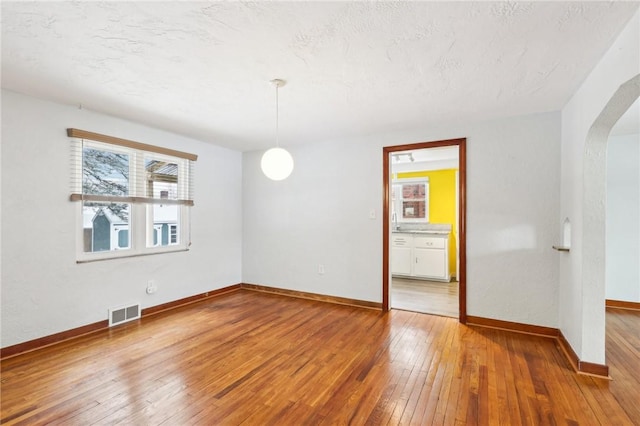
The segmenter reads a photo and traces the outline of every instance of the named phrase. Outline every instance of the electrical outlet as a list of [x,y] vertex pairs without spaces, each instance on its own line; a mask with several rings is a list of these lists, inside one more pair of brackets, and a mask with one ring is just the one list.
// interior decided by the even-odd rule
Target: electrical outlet
[[325,274],[325,268],[323,264],[319,264],[318,267],[318,274],[322,275]]
[[156,292],[157,291],[157,287],[154,281],[153,280],[149,280],[147,284],[146,293],[148,294],[152,294]]
[[375,209],[371,209],[369,213],[369,219],[376,219],[376,211]]

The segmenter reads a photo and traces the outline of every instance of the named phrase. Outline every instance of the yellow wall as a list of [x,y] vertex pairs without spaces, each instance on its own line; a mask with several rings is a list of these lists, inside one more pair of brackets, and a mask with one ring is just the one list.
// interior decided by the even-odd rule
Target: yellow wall
[[396,174],[398,179],[409,178],[428,177],[429,181],[429,222],[436,224],[450,224],[452,228],[452,232],[449,244],[449,267],[451,274],[455,275],[456,271],[456,246],[457,230],[455,225],[456,209],[456,204],[455,175],[458,169],[444,169],[446,170],[425,171],[401,173]]

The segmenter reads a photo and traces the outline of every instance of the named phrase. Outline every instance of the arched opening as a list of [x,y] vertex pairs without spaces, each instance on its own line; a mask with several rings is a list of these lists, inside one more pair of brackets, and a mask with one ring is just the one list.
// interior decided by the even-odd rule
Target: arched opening
[[606,156],[609,133],[615,124],[640,95],[640,75],[637,75],[620,86],[590,128],[585,145],[583,177],[583,206],[582,285],[583,321],[589,317],[591,324],[596,325],[589,330],[590,339],[582,339],[599,351],[602,359],[605,359],[605,295],[606,267],[605,263],[606,217]]
[[[605,265],[606,275],[605,285],[606,299],[606,307],[632,309],[640,309],[640,99],[639,97],[614,126],[608,138],[607,150],[606,244]],[[607,352],[609,343],[609,313],[607,309]]]

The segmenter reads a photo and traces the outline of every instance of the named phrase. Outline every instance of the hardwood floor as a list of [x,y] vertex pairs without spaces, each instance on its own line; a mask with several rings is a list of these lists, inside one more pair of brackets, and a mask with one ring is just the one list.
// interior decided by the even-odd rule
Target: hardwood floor
[[417,280],[393,277],[391,284],[391,307],[394,309],[399,309],[411,311],[458,318],[459,314],[458,282],[454,281],[448,283],[422,280]]
[[[637,380],[625,379],[603,380],[574,373],[553,339],[461,325],[454,319],[398,310],[384,314],[379,311],[240,290],[46,348],[1,361],[2,424],[26,424],[101,425],[110,424],[151,425],[250,425],[395,424],[443,425],[640,424],[637,400],[640,389]],[[635,371],[638,347],[619,336],[612,338],[621,375]],[[630,326],[625,315],[608,324],[609,329]]]
[[640,311],[612,308],[606,308],[606,361],[610,368],[609,373],[615,385],[611,387],[611,391],[615,397],[624,407],[630,418],[635,419],[636,425],[640,425]]

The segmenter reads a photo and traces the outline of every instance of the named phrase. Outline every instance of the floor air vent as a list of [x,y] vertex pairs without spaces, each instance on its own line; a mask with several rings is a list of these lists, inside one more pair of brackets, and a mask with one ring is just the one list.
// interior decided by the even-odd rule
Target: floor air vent
[[140,306],[141,305],[137,304],[115,308],[109,309],[109,327],[133,320],[140,318],[141,314]]

